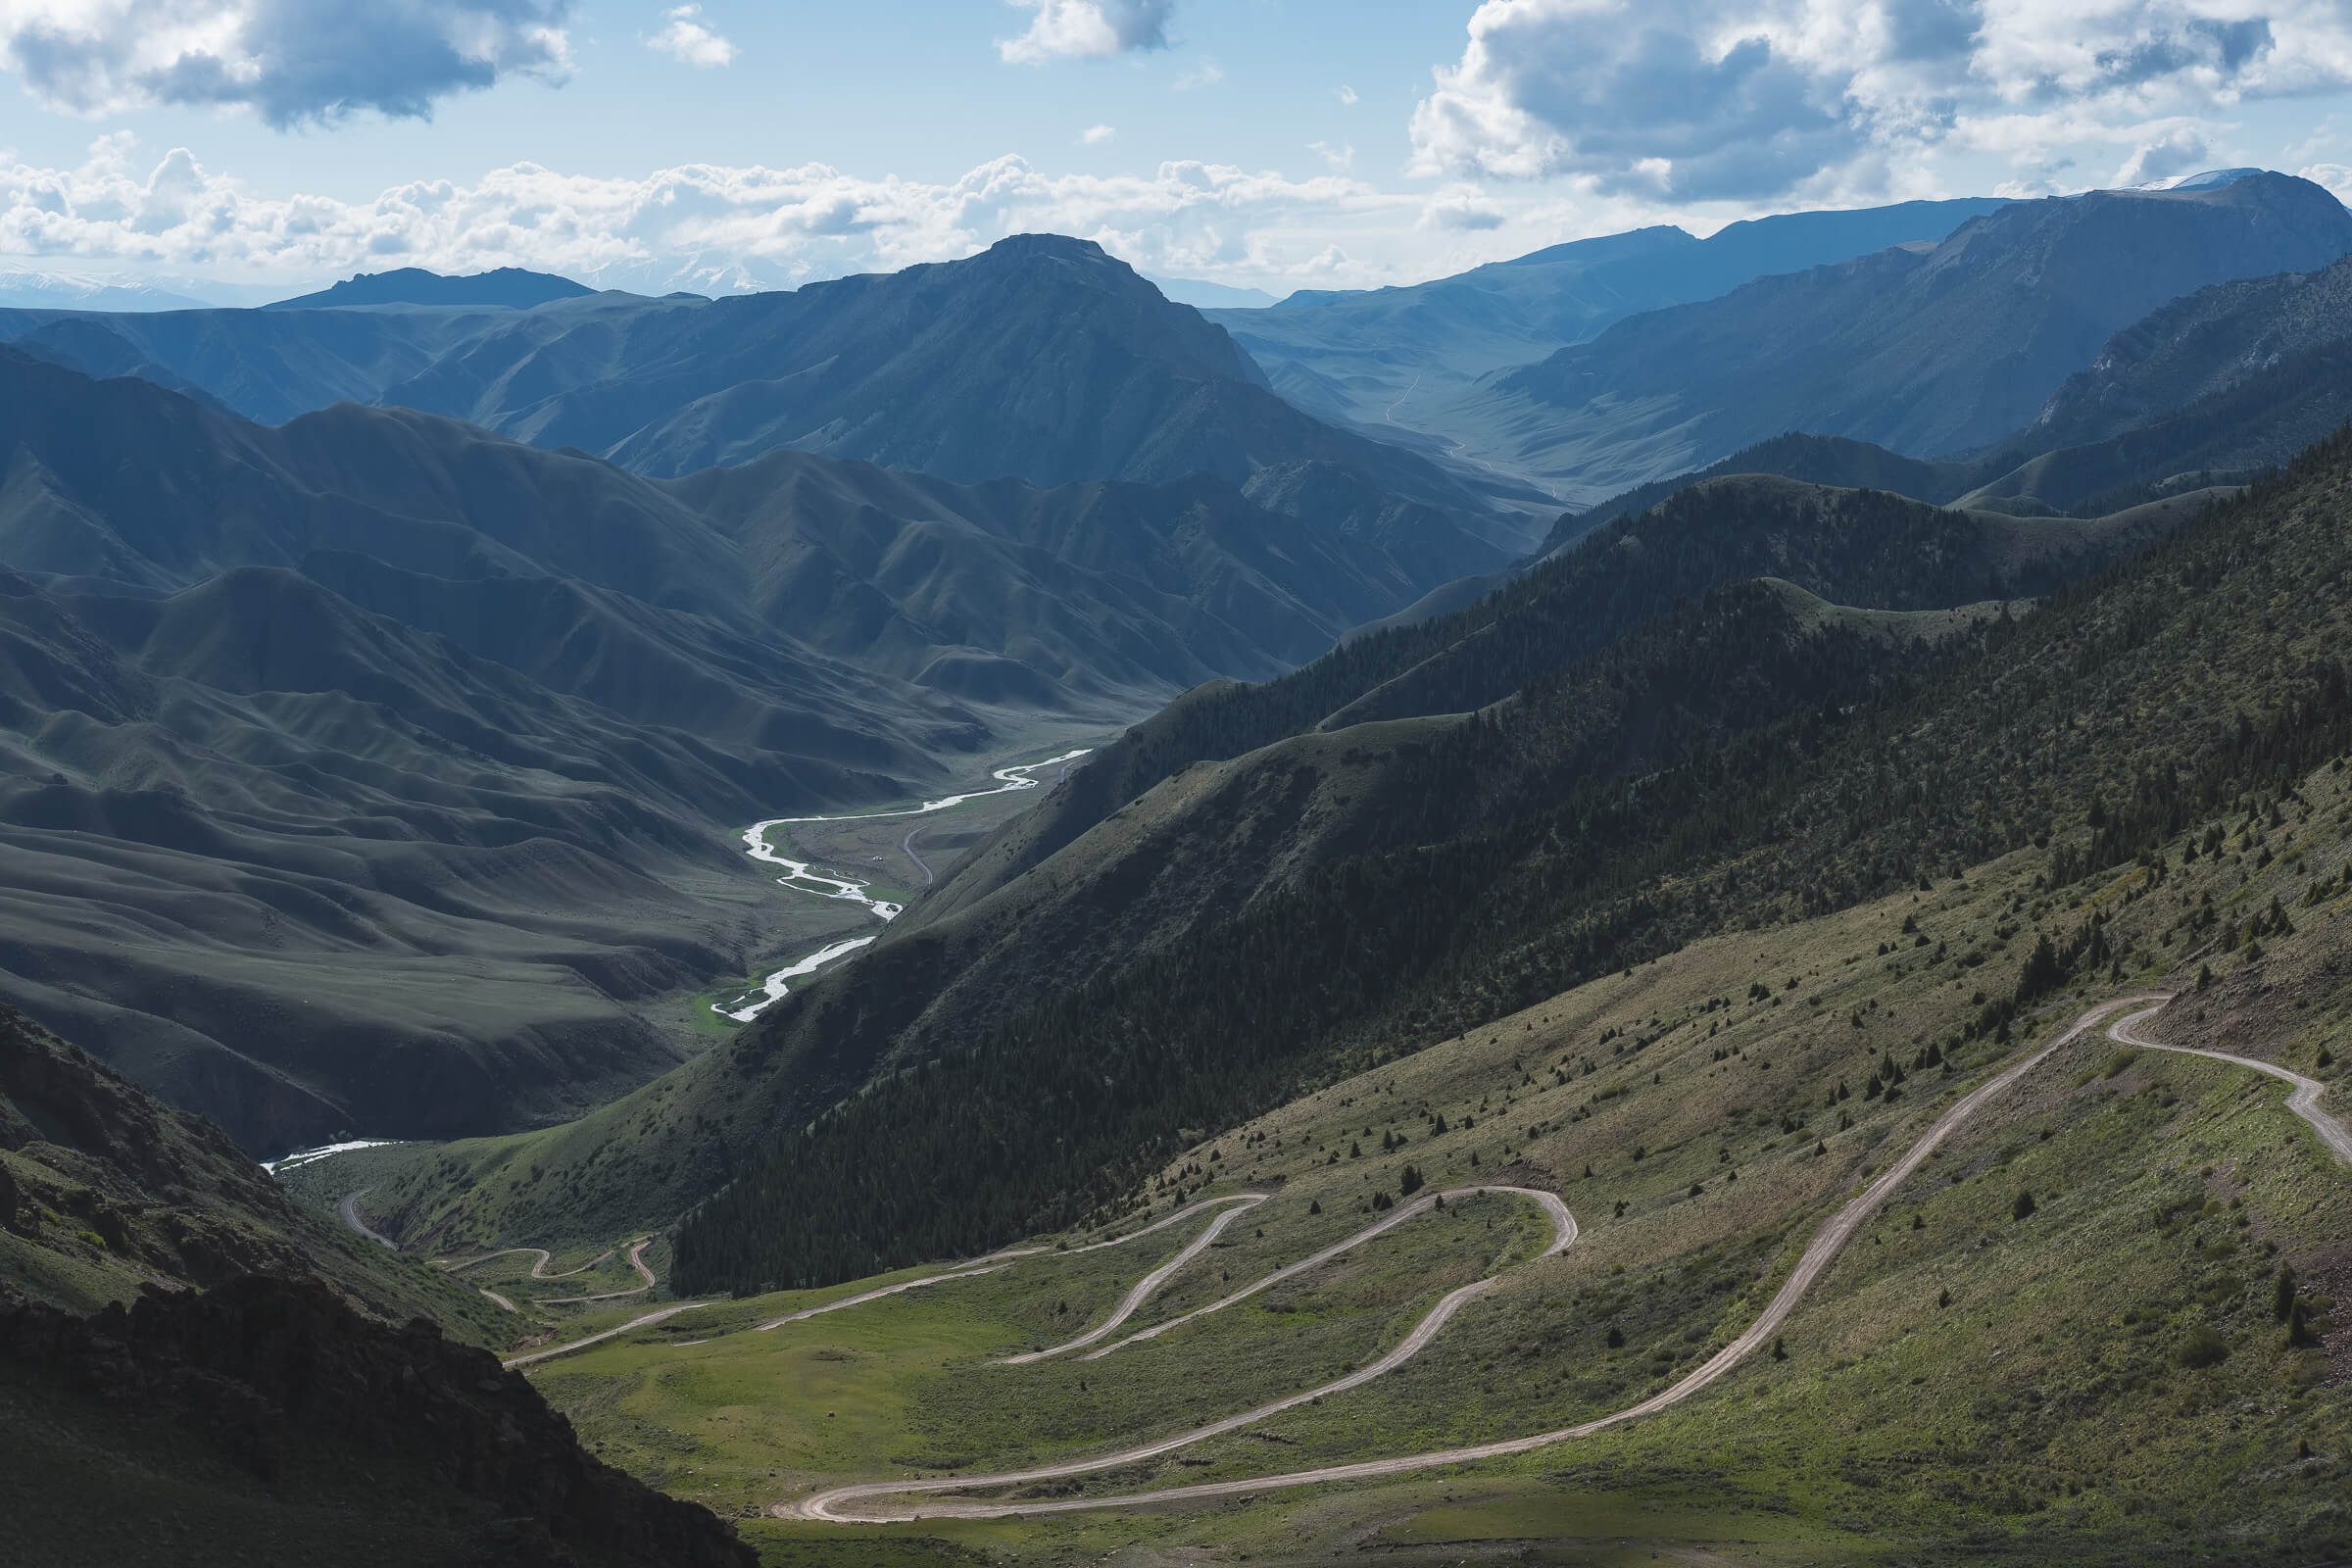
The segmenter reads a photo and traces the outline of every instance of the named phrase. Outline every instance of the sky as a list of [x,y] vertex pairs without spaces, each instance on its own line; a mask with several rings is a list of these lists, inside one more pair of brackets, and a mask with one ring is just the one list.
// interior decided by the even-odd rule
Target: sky
[[0,0],[0,267],[221,286],[304,285],[409,265],[455,272],[517,265],[643,290],[771,287],[966,255],[1012,231],[1053,230],[1093,239],[1149,273],[1284,292],[1416,281],[1592,234],[1676,221],[1697,233],[1763,213],[1958,195],[2046,196],[2249,164],[2303,174],[2352,198],[2352,0]]

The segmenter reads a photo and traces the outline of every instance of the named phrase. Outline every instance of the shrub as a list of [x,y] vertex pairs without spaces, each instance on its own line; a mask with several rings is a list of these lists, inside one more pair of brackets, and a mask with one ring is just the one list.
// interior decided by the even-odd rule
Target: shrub
[[2183,1368],[2194,1369],[2216,1366],[2228,1357],[2229,1349],[2227,1343],[2216,1329],[2208,1324],[2200,1324],[2190,1329],[2177,1345],[2174,1354],[2175,1363]]
[[2022,1221],[2032,1216],[2037,1210],[2035,1200],[2030,1192],[2021,1190],[2014,1201],[2012,1207],[2013,1220]]

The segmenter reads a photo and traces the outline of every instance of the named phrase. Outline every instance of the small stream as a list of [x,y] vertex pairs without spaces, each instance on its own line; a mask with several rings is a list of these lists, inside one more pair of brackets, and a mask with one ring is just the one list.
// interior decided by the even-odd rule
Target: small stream
[[[973,800],[1040,787],[1034,773],[1072,761],[1089,754],[1091,748],[1079,748],[1037,763],[1009,765],[993,770],[996,786],[959,794],[908,808],[873,812],[768,819],[752,825],[741,836],[751,858],[784,869],[778,883],[828,899],[844,900],[861,905],[885,924],[904,911],[904,905],[870,897],[867,882],[818,871],[812,863],[781,853],[766,840],[770,829],[797,824],[839,822],[929,815]],[[728,1002],[712,1003],[711,1010],[737,1022],[748,1022],[790,993],[790,982],[814,972],[850,953],[871,944],[879,933],[837,941],[767,976],[762,985]]]

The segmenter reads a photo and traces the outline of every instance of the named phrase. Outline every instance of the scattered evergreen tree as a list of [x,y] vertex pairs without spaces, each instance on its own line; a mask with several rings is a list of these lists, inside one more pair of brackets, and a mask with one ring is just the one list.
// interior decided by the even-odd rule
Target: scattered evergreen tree
[[2036,1210],[2036,1203],[2030,1191],[2020,1190],[2012,1205],[2013,1220],[2022,1221],[2032,1216]]

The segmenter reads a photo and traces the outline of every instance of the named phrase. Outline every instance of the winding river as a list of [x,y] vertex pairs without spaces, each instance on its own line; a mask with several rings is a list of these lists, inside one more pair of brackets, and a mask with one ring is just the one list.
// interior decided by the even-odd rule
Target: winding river
[[[796,824],[844,822],[928,815],[982,798],[1038,788],[1037,772],[1070,762],[1089,754],[1091,748],[1079,748],[1036,763],[1010,765],[993,770],[997,785],[906,808],[874,812],[767,819],[746,829],[742,836],[748,854],[755,859],[784,868],[778,883],[828,899],[846,900],[862,906],[885,924],[904,911],[904,905],[871,897],[868,883],[816,871],[812,862],[782,855],[767,839],[771,830]],[[790,993],[790,983],[874,942],[875,934],[836,941],[767,976],[760,986],[730,1001],[711,1004],[711,1010],[739,1023],[748,1022]]]

